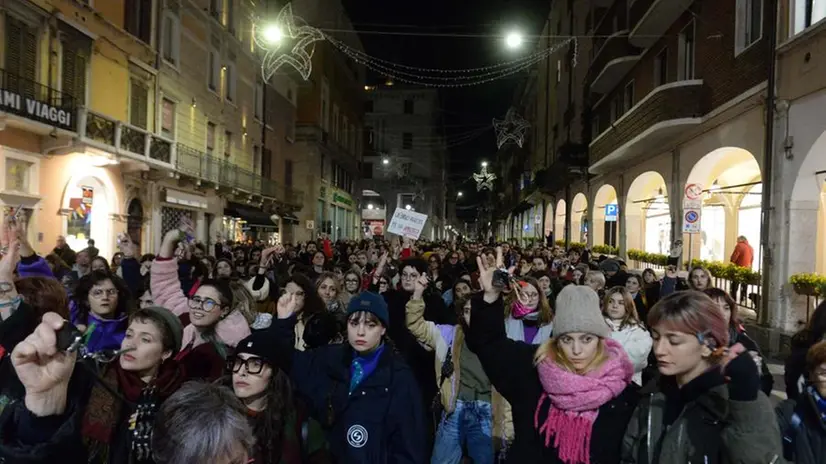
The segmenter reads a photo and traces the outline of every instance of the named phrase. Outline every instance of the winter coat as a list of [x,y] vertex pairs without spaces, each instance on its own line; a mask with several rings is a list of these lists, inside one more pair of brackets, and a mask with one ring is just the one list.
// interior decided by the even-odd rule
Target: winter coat
[[[776,458],[782,459],[781,453],[780,436],[772,406],[768,398],[758,392],[755,401],[737,401],[729,399],[729,391],[721,371],[711,369],[678,390],[673,377],[661,377],[660,391],[647,394],[641,401],[628,425],[623,441],[622,464],[719,464],[763,464],[774,463]],[[667,427],[663,420],[670,411],[680,411],[672,424]],[[682,408],[672,406],[682,402]]]
[[[423,300],[410,300],[407,305],[406,321],[409,329],[419,342],[435,352],[435,373],[437,380],[437,387],[441,379],[442,366],[450,349],[452,365],[452,373],[440,387],[440,397],[447,416],[455,411],[461,383],[461,362],[465,335],[461,325],[438,325],[423,318],[425,306]],[[512,419],[506,416],[505,401],[493,387],[491,392],[493,412],[492,427],[492,436],[495,448],[513,439],[513,428]]]
[[784,458],[797,464],[821,464],[826,462],[826,421],[822,417],[812,393],[806,392],[799,397],[798,401],[787,400],[779,404],[775,410],[780,430],[783,440]]
[[21,302],[17,309],[7,319],[0,322],[0,413],[13,401],[24,397],[25,391],[18,379],[10,358],[12,352],[16,346],[32,333],[40,322],[31,309],[25,302]]
[[294,349],[294,326],[296,318],[276,320],[269,329],[275,342],[270,359],[281,359],[297,389],[307,401],[311,414],[325,429],[332,454],[340,463],[379,464],[424,464],[428,459],[424,409],[417,383],[411,370],[389,346],[381,354],[376,368],[350,393],[349,389],[353,351],[349,344],[330,345],[302,352]]
[[[189,313],[188,300],[182,291],[179,279],[177,262],[173,259],[156,258],[153,263],[151,270],[151,289],[153,298],[156,305],[166,308],[180,317]],[[247,321],[239,311],[233,310],[223,319],[218,322],[215,327],[215,334],[220,341],[228,346],[233,347],[251,333]],[[205,342],[198,333],[194,326],[187,324],[184,329],[183,338],[183,346],[185,347],[191,343],[196,347]]]
[[791,351],[784,363],[784,373],[785,389],[789,400],[796,400],[800,396],[806,382],[806,356],[810,347],[822,339],[814,335],[806,329],[794,335],[791,341]]
[[85,318],[81,316],[75,301],[70,301],[70,321],[75,325],[83,325],[88,328],[94,323],[95,329],[89,337],[85,346],[91,352],[95,352],[103,350],[116,350],[120,348],[125,335],[128,324],[128,316],[124,314],[112,319],[102,319],[90,311]]
[[64,414],[59,416],[38,417],[29,412],[22,401],[18,401],[6,408],[0,415],[0,464],[87,464],[85,444],[79,438],[79,416],[82,412],[78,404],[70,401]]
[[751,268],[753,264],[754,251],[749,242],[745,240],[743,241],[738,241],[730,258],[730,261],[740,267]]
[[[543,391],[533,359],[537,347],[508,339],[505,333],[502,316],[504,308],[501,298],[493,303],[487,303],[478,295],[472,299],[471,324],[467,340],[470,348],[476,353],[493,385],[512,406],[515,438],[507,453],[507,464],[561,464],[552,440],[550,447],[545,447],[545,438],[539,435],[534,424],[536,419],[541,425],[547,417],[549,407],[543,407],[536,418],[536,411]],[[597,418],[593,425],[590,452],[591,464],[607,464],[618,463],[622,438],[619,431],[624,429],[637,403],[637,387],[630,383],[622,393],[599,408]]]
[[761,358],[761,364],[760,368],[761,374],[761,385],[760,389],[768,396],[771,396],[773,388],[774,380],[773,376],[769,369],[767,364],[756,342],[751,339],[745,332],[745,331],[739,328],[731,328],[730,332],[729,347],[739,343],[748,351],[756,351]]
[[505,330],[508,338],[515,341],[525,342],[534,345],[540,345],[550,338],[551,338],[553,330],[553,324],[549,323],[545,325],[540,326],[533,340],[528,341],[524,339],[524,324],[521,319],[517,319],[509,315],[505,320]]
[[653,345],[653,341],[649,332],[639,324],[630,324],[620,328],[618,323],[606,318],[606,321],[612,330],[611,334],[611,338],[619,342],[629,357],[634,367],[634,374],[633,381],[638,385],[642,385],[642,371],[648,366],[648,357]]

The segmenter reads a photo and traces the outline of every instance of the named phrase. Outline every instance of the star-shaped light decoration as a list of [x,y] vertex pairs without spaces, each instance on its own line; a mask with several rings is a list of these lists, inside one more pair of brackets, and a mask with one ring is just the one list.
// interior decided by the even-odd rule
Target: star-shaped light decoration
[[497,147],[500,148],[509,142],[516,143],[520,148],[523,146],[525,133],[530,126],[528,122],[518,114],[511,108],[507,112],[504,120],[493,119],[493,125],[496,132],[497,140]]
[[483,166],[479,173],[474,173],[473,177],[477,184],[477,192],[485,189],[493,191],[493,183],[497,177],[494,173],[487,172],[487,166]]
[[[325,35],[318,29],[310,26],[301,18],[293,14],[291,4],[287,4],[280,12],[274,24],[266,25],[259,23],[254,27],[253,37],[256,45],[266,52],[262,62],[262,76],[266,82],[284,65],[290,65],[300,73],[304,80],[308,80],[312,71],[312,58],[315,42],[325,40]],[[291,49],[286,51],[291,44]]]

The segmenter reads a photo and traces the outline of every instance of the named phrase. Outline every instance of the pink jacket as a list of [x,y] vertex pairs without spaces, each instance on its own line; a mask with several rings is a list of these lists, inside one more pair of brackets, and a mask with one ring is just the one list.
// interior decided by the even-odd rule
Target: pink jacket
[[[178,274],[178,268],[176,259],[170,259],[156,258],[153,263],[151,270],[151,291],[155,304],[167,308],[179,317],[189,312],[188,299],[182,291]],[[233,310],[227,317],[219,321],[215,329],[215,333],[222,342],[229,346],[234,347],[251,333],[248,323],[240,312]],[[193,339],[195,347],[205,342],[191,323],[184,328],[183,337],[183,346],[187,346]]]

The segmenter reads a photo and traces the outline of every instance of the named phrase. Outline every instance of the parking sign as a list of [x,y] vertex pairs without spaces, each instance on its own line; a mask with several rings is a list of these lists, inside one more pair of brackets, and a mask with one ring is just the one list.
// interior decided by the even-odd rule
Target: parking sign
[[618,222],[618,217],[619,209],[617,204],[606,204],[605,207],[605,222]]

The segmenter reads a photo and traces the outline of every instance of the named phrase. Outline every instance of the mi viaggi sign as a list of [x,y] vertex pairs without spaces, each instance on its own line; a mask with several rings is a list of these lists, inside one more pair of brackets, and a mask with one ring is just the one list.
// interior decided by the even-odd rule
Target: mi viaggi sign
[[60,108],[30,97],[24,96],[12,90],[0,89],[0,111],[4,111],[64,129],[70,130],[74,130],[75,125],[75,121],[73,116],[74,108]]

